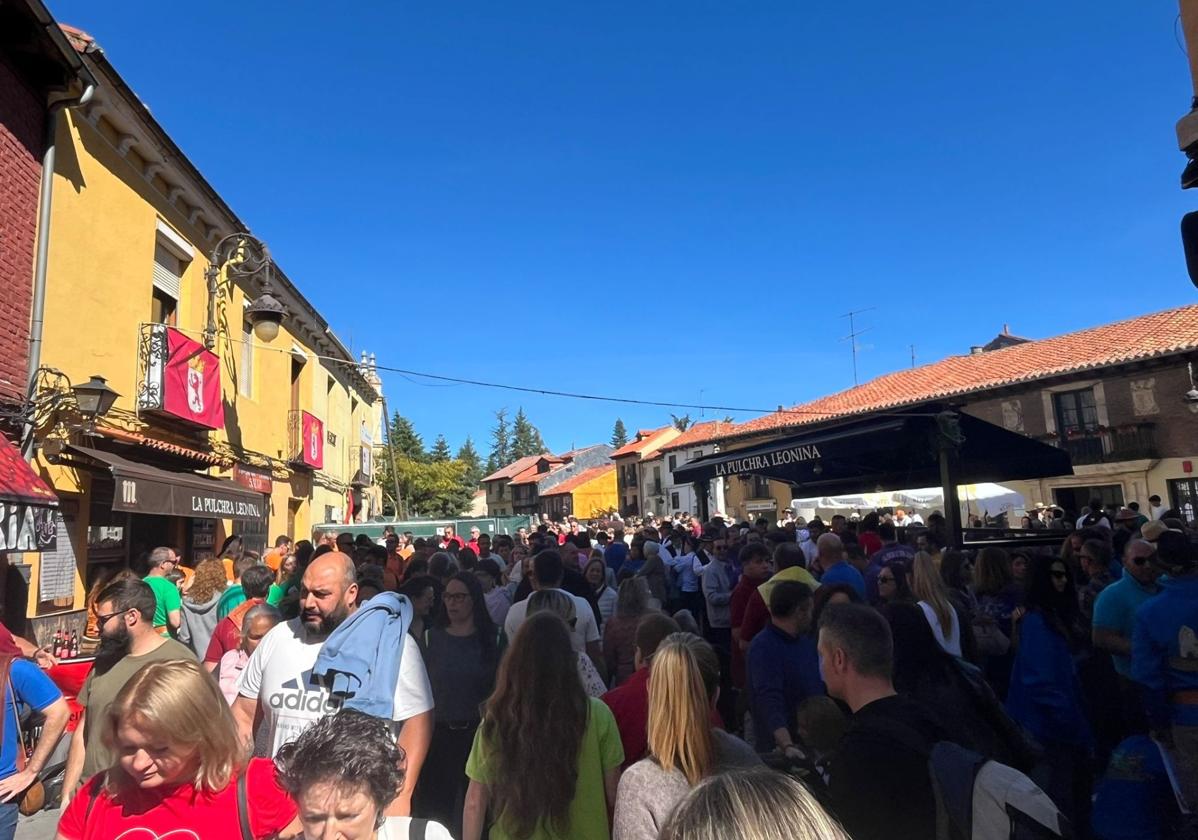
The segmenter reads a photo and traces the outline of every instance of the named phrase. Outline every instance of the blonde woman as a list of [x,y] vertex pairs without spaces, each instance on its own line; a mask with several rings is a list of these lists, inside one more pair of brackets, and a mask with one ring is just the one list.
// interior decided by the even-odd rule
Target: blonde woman
[[674,633],[665,639],[654,654],[649,678],[648,757],[631,766],[621,777],[616,800],[613,840],[656,840],[669,814],[692,787],[717,772],[762,766],[760,758],[747,744],[726,732],[711,727],[710,716],[718,691],[720,672],[716,655],[711,645],[691,633]]
[[[106,840],[117,837],[183,835],[201,840],[240,840],[244,835],[240,825],[246,820],[252,838],[295,837],[300,831],[295,804],[278,783],[271,759],[252,759],[246,764],[230,711],[215,682],[195,660],[180,660],[148,663],[129,680],[96,724],[102,727],[104,741],[116,758],[113,766],[91,778],[62,814],[57,833],[58,840]],[[246,809],[239,808],[239,798],[251,803]]]
[[684,797],[662,830],[659,840],[850,840],[849,836],[819,804],[802,784],[786,775],[762,769],[721,774],[708,779]]
[[962,657],[961,626],[960,619],[949,598],[949,593],[931,555],[921,551],[914,557],[911,587],[939,645],[947,652],[958,657]]
[[[576,622],[576,608],[573,598],[561,590],[542,590],[533,593],[529,599],[527,615],[532,615],[538,612],[546,611],[556,613],[573,632]],[[584,651],[576,651],[577,670],[584,690],[589,697],[598,698],[607,692],[607,687],[589,656]]]

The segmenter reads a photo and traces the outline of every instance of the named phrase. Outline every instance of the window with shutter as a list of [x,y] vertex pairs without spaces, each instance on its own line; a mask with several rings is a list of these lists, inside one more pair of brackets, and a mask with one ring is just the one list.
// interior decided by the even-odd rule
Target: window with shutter
[[174,325],[176,321],[177,306],[181,296],[181,279],[186,264],[160,241],[155,244],[155,251],[152,276],[152,307],[151,318],[152,322]]

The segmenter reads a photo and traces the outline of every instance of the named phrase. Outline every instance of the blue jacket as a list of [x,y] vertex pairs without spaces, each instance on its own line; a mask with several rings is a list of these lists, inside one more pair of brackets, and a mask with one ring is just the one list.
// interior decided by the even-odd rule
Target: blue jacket
[[815,635],[791,636],[770,622],[753,640],[748,651],[747,663],[757,751],[768,752],[775,747],[774,731],[783,727],[795,733],[797,707],[807,697],[824,694],[825,690],[820,673]]
[[1041,742],[1060,742],[1085,747],[1091,746],[1091,732],[1083,709],[1081,693],[1074,662],[1065,638],[1051,628],[1043,616],[1035,609],[1025,615],[1019,625],[1019,646],[1010,678],[1006,707],[1011,717]]
[[313,678],[329,688],[333,699],[341,702],[343,708],[349,708],[390,721],[394,710],[394,695],[399,676],[401,658],[406,634],[413,618],[413,607],[406,596],[390,592],[382,592],[363,604],[329,636],[322,647],[313,669]]
[[1190,726],[1198,725],[1198,705],[1171,705],[1170,694],[1184,690],[1198,690],[1198,575],[1179,578],[1163,578],[1160,594],[1142,604],[1136,611],[1132,635],[1131,673],[1133,679],[1142,686],[1146,711],[1151,722],[1157,727],[1175,723]]

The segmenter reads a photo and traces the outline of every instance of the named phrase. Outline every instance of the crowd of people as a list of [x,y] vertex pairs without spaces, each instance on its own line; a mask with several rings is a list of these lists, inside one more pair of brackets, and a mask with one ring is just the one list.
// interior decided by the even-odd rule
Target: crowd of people
[[[939,514],[898,528],[887,515],[735,523],[720,518],[548,523],[510,535],[444,532],[429,539],[390,531],[379,541],[345,532],[313,542],[282,537],[260,558],[231,537],[218,556],[186,569],[169,547],[151,552],[142,577],[125,571],[89,597],[96,663],[77,699],[84,712],[70,744],[58,837],[77,840],[190,830],[196,837],[509,838],[928,840],[958,803],[938,777],[1003,778],[1010,812],[1028,815],[1043,837],[1172,838],[1194,831],[1186,803],[1198,801],[1198,549],[1186,525],[1169,510],[1154,517],[1093,514],[1050,549],[953,549]],[[10,665],[11,699],[42,711],[51,741],[67,722],[61,694],[1,633],[0,668]],[[0,797],[13,800],[46,761],[42,746],[18,771],[8,713],[0,759]]]

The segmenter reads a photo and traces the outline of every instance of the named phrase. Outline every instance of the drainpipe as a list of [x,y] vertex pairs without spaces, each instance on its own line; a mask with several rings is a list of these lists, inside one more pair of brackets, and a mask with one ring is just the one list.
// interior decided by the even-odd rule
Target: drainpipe
[[[49,106],[47,120],[47,138],[42,164],[35,259],[34,279],[31,312],[27,392],[28,398],[33,399],[37,372],[41,364],[41,354],[46,285],[54,170],[56,161],[56,134],[59,113],[66,108],[82,106],[92,99],[96,87],[95,81],[87,83],[79,98],[57,100]],[[22,432],[22,453],[27,462],[32,459],[34,446],[32,421],[27,421]]]

